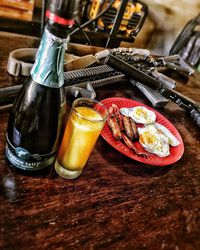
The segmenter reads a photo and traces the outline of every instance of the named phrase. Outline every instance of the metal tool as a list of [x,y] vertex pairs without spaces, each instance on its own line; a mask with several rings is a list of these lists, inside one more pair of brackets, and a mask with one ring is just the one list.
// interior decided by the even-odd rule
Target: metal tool
[[[200,125],[200,104],[185,96],[181,94],[174,90],[173,89],[174,85],[173,84],[170,80],[167,87],[165,81],[159,81],[159,77],[153,81],[152,82],[152,77],[148,75],[152,72],[151,66],[149,69],[145,67],[143,71],[130,64],[129,64],[116,56],[112,55],[110,55],[107,61],[108,64],[118,69],[120,68],[123,73],[131,78],[133,78],[147,86],[151,88],[151,83],[153,88],[155,92],[155,89],[162,95],[168,99],[174,102],[179,106],[185,110],[185,111],[190,113],[191,116],[199,127]],[[152,61],[150,64],[151,65]]]
[[147,98],[151,103],[153,107],[160,108],[165,106],[169,101],[168,99],[164,97],[156,90],[154,90],[151,88],[133,79],[129,79],[129,81],[141,91]]
[[106,61],[107,64],[121,71],[130,77],[140,82],[144,83],[154,89],[159,89],[161,86],[160,82],[156,79],[146,74],[142,71],[137,69],[137,68],[114,55],[110,54]]
[[[108,53],[109,51],[98,54],[98,57],[102,59],[107,53],[108,56],[114,60],[107,60],[111,66],[106,65],[98,66],[80,70],[65,72],[65,81],[66,91],[71,94],[72,93],[77,96],[82,93],[87,95],[92,93],[87,87],[89,83],[94,88],[109,84],[117,83],[123,81],[127,81],[127,76],[129,76],[131,83],[143,92],[146,97],[147,97],[154,107],[162,107],[168,103],[168,100],[171,100],[189,112],[199,126],[199,119],[200,109],[198,104],[186,97],[172,90],[174,89],[176,84],[173,80],[155,70],[155,66],[161,61],[155,61],[146,50],[142,51],[141,55],[137,56],[140,50],[127,50],[121,50],[126,56],[126,53],[131,53],[131,58],[136,56],[134,63],[140,62],[141,60],[145,62],[144,64],[139,64],[139,69]],[[9,105],[13,101],[14,97],[21,87],[22,86],[16,86],[0,89],[0,105]],[[165,63],[177,59],[177,56],[171,56],[165,59]],[[117,66],[115,70],[112,66]],[[147,68],[148,64],[152,67]],[[116,52],[120,54],[118,49]],[[154,89],[151,88],[152,84]],[[145,60],[148,60],[146,64]],[[87,88],[82,90],[81,88]]]
[[69,72],[64,72],[64,75],[66,84],[68,84],[69,81],[71,85],[71,80],[76,79],[82,79],[86,77],[95,77],[97,75],[104,74],[116,71],[115,69],[107,65],[101,65],[99,66],[93,67],[77,70],[67,71]]
[[186,111],[190,113],[191,116],[198,126],[200,127],[200,104],[194,101],[190,98],[189,98],[174,90],[170,90],[164,87],[162,87],[159,91],[161,94],[178,105],[178,106],[182,108]]
[[[105,85],[124,82],[126,81],[126,77],[123,73],[119,72],[107,65],[101,65],[103,66],[98,66],[80,70],[75,70],[64,73],[65,81],[65,85],[66,95],[70,96],[70,95],[75,97],[82,96],[86,96],[92,98],[96,97],[96,94],[93,88],[100,87]],[[14,100],[16,96],[19,92],[22,86],[21,84],[16,86],[7,87],[3,88],[0,88],[0,111],[4,111],[11,107],[10,105]]]
[[193,73],[194,73],[194,69],[185,62],[180,55],[170,55],[172,56],[161,57],[154,61],[156,67],[165,67],[174,71],[178,72],[179,74],[190,75]]

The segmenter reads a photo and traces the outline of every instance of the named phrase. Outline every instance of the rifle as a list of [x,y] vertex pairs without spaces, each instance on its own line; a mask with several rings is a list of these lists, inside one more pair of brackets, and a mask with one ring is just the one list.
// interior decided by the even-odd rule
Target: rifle
[[[143,92],[145,94],[144,88],[145,89],[147,98],[153,103],[156,94],[159,98],[161,96],[165,98],[172,101],[189,113],[199,127],[200,125],[200,104],[187,97],[180,93],[174,90],[175,86],[175,82],[170,78],[160,73],[157,68],[162,67],[166,67],[185,74],[191,75],[195,71],[183,61],[179,55],[176,55],[155,59],[148,53],[142,55],[137,48],[135,52],[127,53],[127,49],[124,49],[122,54],[120,50],[115,50],[107,56],[106,63],[111,66],[121,71],[125,74],[129,76],[130,82],[136,87],[138,83],[142,83],[140,90],[144,87]],[[168,102],[164,99],[165,100],[161,102],[164,106]],[[138,59],[138,53],[140,57],[138,61]],[[180,63],[184,63],[184,66]],[[148,87],[144,86],[147,85]]]
[[[169,68],[177,71],[178,69],[182,73],[190,75],[193,73],[193,69],[181,60],[180,56],[176,55],[154,59],[147,50],[135,49],[128,49],[132,53],[127,53],[127,49],[120,49],[120,54],[118,48],[110,51],[108,50],[96,53],[96,57],[100,60],[104,59],[109,66],[105,64],[102,65],[79,70],[70,71],[64,73],[66,94],[69,95],[73,95],[74,97],[85,96],[92,98],[96,96],[93,88],[129,80],[132,84],[140,89],[147,97],[154,107],[164,107],[170,100],[174,102],[189,113],[200,127],[200,105],[189,98],[181,94],[174,90],[176,84],[174,80],[160,73],[156,68],[170,65]],[[21,87],[20,85],[16,86],[10,87],[0,89],[0,107],[0,111],[11,107],[13,101],[15,96],[19,91]],[[122,56],[129,54],[129,58],[134,66],[126,62],[115,55],[113,55],[115,51]],[[177,64],[181,62],[181,65]]]
[[[119,72],[107,65],[98,66],[82,69],[65,72],[64,71],[65,88],[66,96],[74,98],[83,97],[95,98],[96,96],[94,89],[95,88],[115,83],[119,83],[123,81],[127,81],[126,77],[123,73]],[[15,86],[0,88],[0,112],[6,111],[11,109],[14,100],[16,96],[19,92],[22,86],[23,85],[15,85]]]

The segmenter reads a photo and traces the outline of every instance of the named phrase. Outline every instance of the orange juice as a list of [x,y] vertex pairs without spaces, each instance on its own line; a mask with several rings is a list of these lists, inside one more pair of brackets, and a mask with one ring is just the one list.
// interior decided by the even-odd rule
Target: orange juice
[[58,163],[68,170],[73,171],[78,171],[82,169],[87,161],[92,150],[104,125],[105,121],[102,117],[96,110],[86,107],[78,107],[74,110],[73,110],[69,118],[67,126],[65,130],[60,149],[58,155],[57,159]]

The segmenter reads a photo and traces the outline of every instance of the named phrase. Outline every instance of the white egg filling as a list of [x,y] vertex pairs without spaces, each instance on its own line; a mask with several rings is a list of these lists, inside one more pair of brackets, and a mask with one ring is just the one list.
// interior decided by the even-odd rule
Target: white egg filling
[[123,115],[131,117],[136,123],[145,124],[151,124],[155,122],[156,118],[156,116],[154,112],[149,110],[145,107],[141,106],[137,106],[133,108],[121,108],[120,111]]
[[163,134],[159,133],[153,125],[148,125],[150,126],[146,126],[143,128],[138,128],[139,137],[139,141],[144,148],[149,152],[157,155],[161,157],[165,157],[169,155],[170,155],[169,141],[167,137]]
[[180,144],[180,143],[174,135],[164,126],[158,123],[155,123],[155,127],[157,130],[162,132],[169,140],[169,144],[172,146],[176,146]]
[[165,157],[169,155],[170,155],[170,145],[172,146],[176,146],[180,144],[180,143],[174,135],[164,126],[156,122],[156,114],[152,111],[143,106],[135,106],[137,107],[127,108],[121,108],[120,111],[121,114],[132,118],[136,123],[143,124],[145,125],[145,127],[139,128],[140,127],[137,128],[139,136],[139,141],[142,146],[149,152],[159,156],[160,157]]

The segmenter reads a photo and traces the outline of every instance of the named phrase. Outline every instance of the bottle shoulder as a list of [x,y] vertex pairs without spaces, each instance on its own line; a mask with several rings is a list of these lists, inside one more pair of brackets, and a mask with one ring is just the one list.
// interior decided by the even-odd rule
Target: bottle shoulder
[[22,117],[22,116],[26,118],[31,117],[37,116],[42,113],[47,112],[59,112],[60,108],[66,104],[64,87],[62,86],[59,88],[52,88],[36,83],[30,76],[23,85],[17,97],[14,102],[12,112],[13,115],[17,117],[19,116]]

